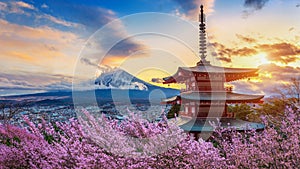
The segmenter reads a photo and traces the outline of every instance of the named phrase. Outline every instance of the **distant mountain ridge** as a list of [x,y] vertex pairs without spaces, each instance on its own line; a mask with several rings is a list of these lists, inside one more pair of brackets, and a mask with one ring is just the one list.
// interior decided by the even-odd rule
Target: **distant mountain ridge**
[[141,103],[139,102],[148,103],[152,102],[159,103],[164,97],[171,97],[175,95],[179,94],[179,90],[175,89],[161,87],[150,84],[136,77],[121,69],[113,69],[112,71],[101,74],[95,81],[95,90],[75,91],[61,91],[49,92],[30,94],[15,96],[8,96],[0,97],[0,103],[3,102],[17,103],[20,102],[29,102],[36,105],[67,105],[73,105],[73,97],[78,97],[87,104],[92,101],[91,96],[95,96],[98,104],[102,104],[108,102],[119,102],[125,100],[129,98],[131,103]]

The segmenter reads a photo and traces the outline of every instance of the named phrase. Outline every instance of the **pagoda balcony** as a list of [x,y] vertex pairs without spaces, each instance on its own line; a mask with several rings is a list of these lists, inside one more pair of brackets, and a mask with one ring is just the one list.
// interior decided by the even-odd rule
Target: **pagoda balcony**
[[194,91],[203,92],[232,92],[233,90],[233,86],[229,86],[224,88],[218,90],[218,89],[207,88],[205,89],[201,88],[203,89],[199,88],[201,89],[197,88],[191,88],[187,89],[183,88],[185,89],[180,89],[180,92]]

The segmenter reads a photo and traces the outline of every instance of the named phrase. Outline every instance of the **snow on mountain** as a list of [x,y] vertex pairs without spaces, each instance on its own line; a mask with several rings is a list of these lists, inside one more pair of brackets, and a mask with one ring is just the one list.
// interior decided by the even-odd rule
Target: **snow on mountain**
[[148,86],[149,84],[137,78],[125,71],[121,69],[113,69],[112,71],[106,72],[101,74],[95,81],[95,85],[96,85],[98,89],[128,89],[139,90],[148,91]]

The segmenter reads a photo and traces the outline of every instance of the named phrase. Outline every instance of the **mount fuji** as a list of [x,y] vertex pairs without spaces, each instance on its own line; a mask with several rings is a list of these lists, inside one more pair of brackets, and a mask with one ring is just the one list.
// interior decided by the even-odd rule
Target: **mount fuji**
[[66,91],[52,91],[41,93],[23,95],[11,96],[0,97],[0,102],[8,102],[12,103],[25,102],[36,105],[73,105],[74,99],[80,99],[81,104],[90,104],[93,100],[92,96],[96,97],[97,104],[114,103],[122,103],[128,104],[128,102],[132,103],[160,103],[161,99],[171,97],[179,94],[179,90],[170,88],[166,88],[153,85],[146,82],[140,79],[121,69],[114,69],[111,71],[103,73],[95,79],[95,90]]
[[148,91],[150,86],[154,86],[152,85],[139,79],[125,71],[121,69],[113,69],[112,71],[106,72],[101,74],[95,81],[96,88],[101,89],[120,89],[135,90],[139,90]]

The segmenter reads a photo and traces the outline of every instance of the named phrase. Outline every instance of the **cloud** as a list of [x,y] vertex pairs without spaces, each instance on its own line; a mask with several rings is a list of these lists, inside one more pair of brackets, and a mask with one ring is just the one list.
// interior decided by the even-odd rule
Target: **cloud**
[[[112,66],[119,66],[119,64],[127,58],[138,57],[142,57],[149,56],[144,52],[138,52],[140,51],[144,51],[149,48],[141,42],[136,40],[135,38],[128,35],[123,27],[121,22],[114,22],[113,24],[103,29],[99,32],[93,35],[86,44],[83,51],[82,51],[81,55],[88,60],[82,60],[86,65],[95,66],[97,67],[100,64],[106,64]],[[115,30],[116,26],[120,29]],[[99,59],[101,59],[101,63],[99,63]]]
[[255,10],[259,10],[262,9],[269,0],[245,0],[244,3],[244,7],[251,8]]
[[[145,45],[141,44],[133,39],[127,39],[127,33],[125,28],[123,25],[121,20],[117,20],[116,14],[111,10],[95,6],[72,4],[64,2],[61,2],[53,12],[57,10],[65,10],[71,14],[65,14],[62,19],[61,17],[43,13],[38,10],[30,13],[32,20],[34,20],[34,24],[39,25],[34,28],[24,26],[23,29],[17,28],[18,33],[16,35],[12,35],[13,30],[18,26],[16,25],[10,24],[6,21],[0,19],[0,24],[13,28],[5,34],[3,33],[1,37],[4,37],[0,41],[4,41],[7,40],[6,44],[11,43],[23,45],[32,48],[29,44],[33,43],[26,44],[27,41],[32,39],[37,40],[31,36],[36,35],[38,39],[43,39],[45,35],[42,33],[49,32],[47,40],[53,39],[54,42],[58,40],[64,39],[68,40],[67,37],[71,40],[75,38],[69,35],[64,37],[56,37],[51,30],[57,30],[61,28],[56,26],[62,26],[67,27],[72,31],[81,32],[78,36],[85,37],[92,35],[97,30],[114,20],[114,24],[107,28],[107,33],[103,36],[100,37],[106,39],[95,43],[101,43],[96,46],[97,49],[108,49],[107,42],[113,40],[121,40],[109,52],[108,56],[119,57],[129,56],[132,52],[136,52],[138,50],[145,49]],[[6,3],[0,4],[5,9],[8,14],[10,9],[13,5],[17,10],[23,10],[23,8],[36,9],[32,5],[20,1],[9,3],[7,8]],[[45,46],[43,42],[39,44],[35,46],[42,46],[53,53],[50,55],[60,55],[59,49],[64,46],[53,45],[49,44]],[[28,52],[21,51],[19,56],[31,55]],[[21,11],[17,14],[22,14],[26,11]],[[23,39],[17,36],[27,37]],[[44,31],[48,28],[50,31]],[[52,29],[50,26],[56,27]],[[22,15],[20,15],[21,19]]]
[[99,7],[82,5],[76,5],[64,4],[64,5],[69,11],[73,11],[71,15],[64,16],[68,19],[85,26],[87,30],[93,33],[98,29],[117,18],[117,17],[113,11],[111,10]]
[[68,32],[61,31],[53,28],[45,27],[38,27],[34,28],[15,24],[0,19],[0,45],[0,59],[6,62],[0,62],[0,72],[19,70],[31,70],[34,72],[38,71],[41,72],[59,72],[63,74],[71,74],[76,60],[76,56],[77,56],[80,50],[81,45],[83,44],[83,40],[81,39],[75,34]]
[[22,8],[25,8],[33,10],[36,8],[32,5],[21,1],[16,1],[18,2],[13,2],[11,3],[15,5],[14,6]]
[[0,2],[0,11],[5,11],[7,8],[7,4],[3,2]]
[[32,5],[28,3],[21,1],[12,1],[10,2],[6,2],[8,3],[2,2],[0,2],[0,12],[5,13],[10,13],[23,14],[30,15],[29,13],[24,10],[36,10],[36,8]]
[[249,37],[238,34],[236,34],[236,37],[242,41],[248,43],[255,43],[258,41],[256,39]]
[[44,3],[41,5],[41,8],[45,8],[45,9],[50,7]]
[[222,56],[218,56],[217,59],[221,61],[228,62],[226,63],[231,63],[231,61],[232,61],[230,57]]
[[300,47],[290,43],[284,42],[280,43],[268,44],[263,44],[255,46],[256,49],[267,53],[267,56],[268,60],[273,61],[281,62],[283,63],[287,63],[294,62],[298,60],[300,55]]
[[[97,65],[100,63],[95,63],[100,56],[105,56],[102,62],[104,64],[111,64],[115,66],[118,65],[115,63],[120,61],[127,57],[134,57],[131,55],[138,51],[147,49],[147,46],[138,41],[133,37],[129,36],[125,27],[123,24],[122,20],[119,20],[115,13],[110,10],[98,7],[82,6],[84,5],[78,6],[71,6],[72,10],[77,10],[76,14],[72,15],[73,20],[82,25],[84,25],[86,30],[91,33],[96,33],[92,35],[85,47],[85,50],[98,51],[87,55],[84,52],[84,54],[92,64]],[[82,61],[90,66],[91,64],[86,61]],[[100,32],[96,32],[99,28]],[[106,51],[109,53],[102,53]]]
[[[5,45],[5,41],[7,41],[7,43],[11,43],[9,42],[12,41],[18,44],[17,42],[20,41],[19,45],[20,44],[27,46],[26,44],[31,40],[33,42],[43,42],[43,40],[51,40],[57,42],[67,42],[69,43],[74,40],[78,38],[78,36],[70,32],[66,32],[56,29],[48,27],[34,27],[36,28],[11,23],[5,20],[0,19],[0,27],[2,28],[0,31],[0,41],[2,41]],[[22,42],[26,42],[26,43],[22,43]],[[23,46],[19,46],[17,47],[21,47]]]
[[[239,80],[241,81],[237,81],[231,82],[231,85],[233,85],[233,88],[234,92],[238,93],[249,94],[265,94],[269,95],[270,93],[267,91],[265,89],[261,83],[262,82],[254,82],[247,80]],[[270,90],[270,87],[269,88]]]
[[70,90],[72,85],[72,77],[58,74],[32,73],[34,72],[19,72],[15,73],[1,73],[0,76],[0,89],[28,90],[49,90],[47,91],[56,90]]
[[283,85],[289,83],[292,77],[300,77],[300,67],[282,66],[277,65],[273,63],[269,64],[266,64],[258,66],[259,70],[259,74],[258,81],[251,77],[250,80],[244,80],[233,82],[230,83],[233,85],[236,92],[247,93],[252,94],[254,93],[261,94],[263,93],[269,96],[275,95],[274,90],[277,88],[282,88]]
[[208,44],[212,46],[216,49],[216,54],[212,55],[215,56],[220,60],[227,62],[231,62],[231,58],[235,56],[248,57],[250,57],[256,55],[260,53],[265,53],[266,57],[269,61],[278,62],[286,64],[290,63],[295,62],[300,59],[300,46],[296,45],[295,43],[289,42],[265,43],[260,44],[256,39],[250,37],[244,36],[237,34],[237,38],[244,42],[247,47],[242,47],[240,42],[238,45],[232,47],[228,47],[220,43],[216,42],[215,42]]
[[[0,2],[0,11],[3,17],[4,16],[9,16],[9,14],[19,14],[19,17],[23,19],[23,15],[24,15],[31,18],[30,19],[34,20],[35,23],[33,24],[38,24],[38,21],[44,20],[43,19],[48,21],[46,24],[50,25],[49,24],[49,21],[56,24],[68,27],[79,27],[79,24],[72,22],[67,21],[51,15],[42,13],[42,12],[37,9],[32,5],[21,1],[14,1],[8,3]],[[45,8],[49,6],[45,5],[44,3],[41,7],[41,8]],[[30,18],[26,18],[24,19],[28,19]],[[30,10],[32,11],[27,11]]]
[[182,9],[186,12],[188,12],[195,9],[195,8],[199,9],[199,6],[196,6],[196,1],[192,0],[173,0],[178,3]]
[[244,7],[248,8],[248,10],[244,10],[243,13],[243,18],[246,18],[253,14],[254,12],[262,9],[266,4],[269,0],[245,0],[244,3]]
[[[117,17],[113,11],[98,7],[76,6],[68,4],[72,8],[67,11],[72,11],[72,15],[64,15],[63,19],[44,13],[32,7],[22,3],[16,3],[14,11],[9,11],[13,4],[9,3],[0,3],[1,14],[8,15],[13,12],[17,13],[21,19],[27,10],[35,10],[30,13],[30,17],[36,23],[35,27],[16,24],[0,18],[0,59],[6,62],[0,62],[0,69],[2,77],[0,84],[0,88],[40,90],[49,90],[66,89],[70,87],[71,83],[63,78],[74,73],[73,71],[76,64],[76,60],[84,41],[82,38],[93,33],[97,29],[112,21],[116,22],[113,26],[108,28],[104,38],[108,40],[115,39],[122,40],[109,51],[108,58],[118,60],[139,50],[145,49],[146,46],[133,39],[127,39],[128,35],[121,21],[116,21]],[[69,28],[60,30],[61,27],[50,27],[52,22]],[[107,47],[105,43],[98,43],[97,49],[101,50]],[[110,69],[104,66],[97,66],[97,70],[105,71]],[[96,65],[92,60],[82,60],[88,65]],[[83,33],[77,34],[71,32],[76,28]],[[50,74],[53,73],[59,73],[63,76],[55,76]],[[25,73],[18,73],[22,71],[28,71]],[[2,79],[6,77],[6,82]],[[39,23],[35,21],[43,21]]]
[[236,56],[252,56],[258,54],[258,51],[254,49],[246,47],[242,47],[244,48],[237,49],[233,49],[231,53],[231,55]]
[[204,7],[204,11],[206,15],[207,15],[213,12],[214,10],[214,4],[215,0],[173,0],[178,4],[179,4],[181,11],[182,9],[183,14],[178,13],[178,10],[177,12],[178,14],[193,20],[198,20],[198,17],[200,9],[200,7],[201,3]]
[[[116,14],[111,10],[99,7],[94,6],[80,5],[72,5],[62,3],[70,11],[77,11],[72,13],[72,15],[66,15],[66,19],[72,20],[72,22],[67,22],[54,17],[49,15],[44,15],[43,17],[48,19],[56,23],[66,26],[76,26],[80,25],[84,26],[84,29],[91,34],[99,29],[106,31],[105,35],[98,35],[97,33],[93,36],[102,36],[100,37],[94,37],[97,38],[102,39],[102,40],[90,42],[94,46],[93,49],[102,49],[104,50],[110,48],[110,46],[107,46],[107,42],[112,41],[118,41],[118,43],[113,46],[108,53],[106,57],[126,57],[139,50],[143,50],[147,47],[132,38],[128,38],[128,34],[121,20],[118,20]],[[105,25],[109,23],[111,25]],[[103,26],[106,26],[103,30]],[[73,23],[77,23],[77,25]]]
[[266,64],[259,66],[259,69],[263,72],[269,72],[274,73],[272,74],[277,76],[274,76],[275,80],[288,80],[292,77],[299,75],[300,75],[300,67],[282,66],[277,65],[273,63],[269,63],[271,64]]
[[101,71],[97,73],[99,73],[99,74],[107,72],[110,72],[113,68],[107,65],[99,64],[98,62],[98,64],[94,61],[91,60],[87,58],[81,58],[80,61],[88,65],[95,67],[97,70],[97,71]]
[[91,61],[90,59],[86,58],[82,58],[80,59],[82,63],[83,61],[85,64],[99,68],[100,67],[99,64],[97,64]]
[[289,31],[290,32],[294,30],[296,28],[293,27],[289,28],[288,32]]
[[133,38],[130,38],[123,40],[113,46],[108,53],[107,56],[118,56],[125,57],[130,56],[135,53],[139,51],[147,49],[147,46],[144,45],[135,41],[134,40]]
[[36,18],[39,19],[46,19],[56,24],[57,24],[68,27],[78,27],[79,25],[79,24],[71,22],[66,21],[53,16],[46,14],[42,14],[44,15],[37,15]]
[[218,57],[216,58],[222,61],[226,61],[224,62],[230,63],[231,61],[231,57],[236,56],[241,56],[243,57],[248,56],[252,56],[258,54],[258,51],[254,48],[245,47],[239,48],[229,48],[222,44],[217,42],[212,43],[208,44],[211,45],[216,49],[216,54],[214,55]]

